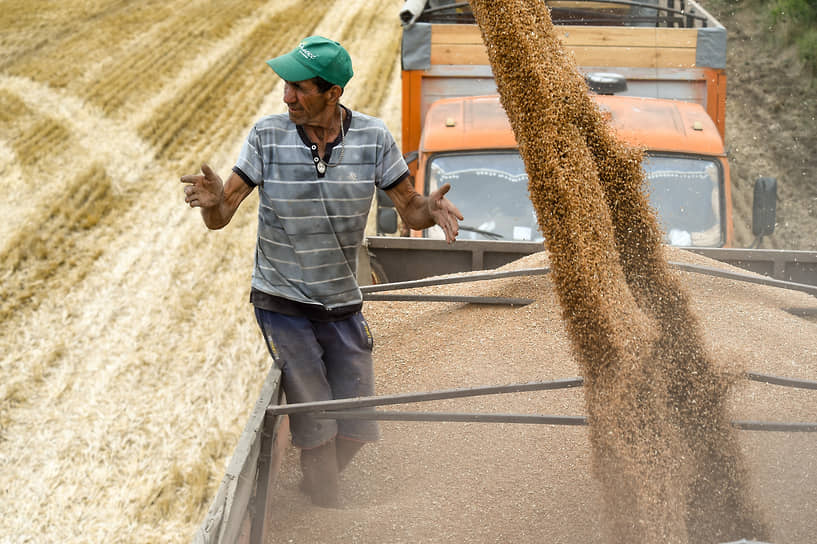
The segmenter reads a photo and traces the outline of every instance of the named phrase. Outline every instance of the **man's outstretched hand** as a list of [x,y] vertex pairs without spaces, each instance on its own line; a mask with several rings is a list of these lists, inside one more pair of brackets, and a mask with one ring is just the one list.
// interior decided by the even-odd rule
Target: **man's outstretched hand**
[[223,183],[220,177],[205,163],[201,167],[202,174],[186,175],[181,177],[181,182],[187,185],[184,187],[185,197],[185,202],[191,207],[212,208],[219,205],[223,201],[224,192]]
[[445,235],[447,243],[451,243],[455,241],[459,230],[459,223],[464,217],[456,206],[443,196],[451,189],[450,183],[446,183],[438,189],[431,193],[428,198],[428,206],[429,212],[436,224],[441,227]]

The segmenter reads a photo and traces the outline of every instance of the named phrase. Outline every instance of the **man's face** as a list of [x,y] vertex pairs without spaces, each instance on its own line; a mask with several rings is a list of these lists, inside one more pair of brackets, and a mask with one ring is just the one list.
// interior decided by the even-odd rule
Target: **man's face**
[[297,125],[303,125],[318,124],[326,118],[328,112],[331,108],[326,93],[321,93],[312,79],[296,82],[285,82],[284,91],[284,101],[287,106],[290,119]]

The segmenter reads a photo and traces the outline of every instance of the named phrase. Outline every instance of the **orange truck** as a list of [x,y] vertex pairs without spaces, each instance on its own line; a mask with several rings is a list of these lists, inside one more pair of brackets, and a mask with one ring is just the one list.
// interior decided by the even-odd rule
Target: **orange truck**
[[[551,15],[564,48],[571,51],[600,108],[609,113],[612,125],[623,140],[646,148],[645,170],[651,202],[666,235],[665,243],[688,248],[780,279],[817,284],[817,255],[735,248],[729,168],[724,144],[726,92],[726,29],[694,0],[657,0],[656,4],[618,0],[550,0]],[[402,147],[412,170],[417,191],[426,195],[446,182],[453,186],[449,195],[465,216],[458,242],[448,247],[437,228],[392,235],[398,231],[397,216],[385,192],[377,195],[377,235],[367,238],[369,265],[373,282],[406,281],[433,275],[497,267],[528,253],[541,250],[543,241],[527,191],[527,177],[511,127],[501,106],[481,35],[467,2],[418,0],[406,2],[402,11]],[[776,180],[761,177],[756,183],[752,227],[757,242],[775,228]]]

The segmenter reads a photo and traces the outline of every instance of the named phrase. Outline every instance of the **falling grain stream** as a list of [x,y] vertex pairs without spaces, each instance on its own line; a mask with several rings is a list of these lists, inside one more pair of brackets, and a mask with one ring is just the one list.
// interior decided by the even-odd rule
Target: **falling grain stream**
[[586,379],[586,401],[591,430],[594,470],[604,493],[606,533],[612,542],[719,542],[741,538],[765,539],[768,531],[745,491],[746,471],[724,408],[731,380],[714,369],[677,278],[671,274],[662,252],[660,229],[642,191],[641,151],[620,144],[592,100],[570,56],[562,49],[544,3],[531,0],[471,1],[486,46],[502,102],[512,124],[529,177],[529,190],[553,265],[553,277],[568,330]]

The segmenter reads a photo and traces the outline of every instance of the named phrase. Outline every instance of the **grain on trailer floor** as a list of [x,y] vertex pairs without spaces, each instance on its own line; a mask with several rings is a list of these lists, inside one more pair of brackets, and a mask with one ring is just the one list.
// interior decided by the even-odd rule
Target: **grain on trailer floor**
[[[273,492],[276,501],[270,542],[294,543],[351,542],[440,542],[601,543],[599,487],[589,474],[589,445],[586,428],[503,424],[382,422],[383,440],[364,449],[343,476],[344,509],[337,511],[314,508],[297,490],[299,474],[296,452],[290,448]],[[418,289],[418,293],[531,297],[535,303],[519,308],[412,302],[367,302],[364,311],[374,332],[378,395],[557,379],[579,376],[548,275]],[[817,376],[817,319],[794,315],[786,310],[796,308],[817,314],[817,299],[806,294],[678,271],[697,313],[707,347],[720,367],[736,372],[747,370],[804,379]],[[817,503],[817,436],[813,433],[788,434],[741,431],[738,438],[751,471],[751,493],[771,521],[774,544],[807,542],[817,531],[817,521],[811,513]],[[814,392],[746,382],[733,389],[729,404],[735,419],[796,422],[817,421],[817,397]],[[584,398],[580,389],[462,399],[409,405],[408,410],[583,415]],[[726,265],[670,247],[667,259],[729,269]],[[547,265],[545,252],[519,260],[505,268],[529,268]]]

